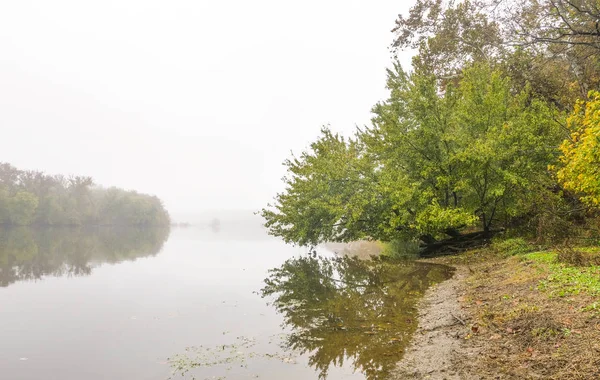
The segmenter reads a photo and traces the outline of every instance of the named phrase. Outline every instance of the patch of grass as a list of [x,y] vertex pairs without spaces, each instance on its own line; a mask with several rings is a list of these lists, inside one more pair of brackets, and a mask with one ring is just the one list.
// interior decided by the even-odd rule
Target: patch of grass
[[507,239],[495,239],[493,240],[490,248],[495,252],[501,256],[506,257],[525,254],[536,250],[535,247],[528,243],[525,239],[521,238],[509,238]]
[[600,313],[600,303],[598,302],[594,302],[586,307],[582,310],[592,312],[596,314]]
[[541,280],[538,286],[538,289],[546,291],[552,296],[564,297],[569,295],[586,294],[593,296],[600,295],[600,266],[576,267],[563,263],[557,261],[557,253],[551,252],[536,252],[525,256],[524,259],[531,260],[544,266],[548,273],[545,279]]
[[528,259],[536,262],[550,264],[555,262],[556,260],[556,254],[552,252],[544,251],[537,251],[539,252],[534,252],[527,254],[524,258],[524,259]]

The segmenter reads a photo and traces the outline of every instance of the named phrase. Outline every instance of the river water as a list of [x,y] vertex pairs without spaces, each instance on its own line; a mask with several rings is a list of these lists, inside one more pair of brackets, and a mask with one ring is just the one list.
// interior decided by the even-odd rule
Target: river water
[[0,230],[0,378],[9,380],[32,379],[90,380],[101,379],[287,379],[386,379],[405,348],[416,325],[415,303],[427,287],[448,277],[451,271],[446,267],[408,262],[368,261],[336,256],[330,249],[320,247],[317,255],[306,254],[306,249],[290,246],[266,235],[262,229],[251,226],[221,224],[212,228],[189,227],[170,230],[62,229],[33,230],[24,228]]

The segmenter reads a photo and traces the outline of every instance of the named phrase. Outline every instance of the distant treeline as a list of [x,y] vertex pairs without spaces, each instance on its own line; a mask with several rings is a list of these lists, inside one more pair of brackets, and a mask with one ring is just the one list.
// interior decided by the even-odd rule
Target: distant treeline
[[168,225],[170,221],[169,214],[158,197],[116,188],[103,188],[95,185],[91,177],[77,176],[49,175],[39,171],[20,170],[7,163],[0,163],[0,225],[36,225],[59,226],[96,225],[126,225],[135,226]]

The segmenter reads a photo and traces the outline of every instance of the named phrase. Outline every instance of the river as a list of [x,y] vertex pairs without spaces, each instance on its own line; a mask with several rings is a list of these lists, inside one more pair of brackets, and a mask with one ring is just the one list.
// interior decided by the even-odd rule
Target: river
[[416,302],[427,287],[448,277],[451,273],[446,267],[410,262],[369,261],[337,256],[329,249],[320,246],[315,256],[266,235],[261,228],[223,223],[219,226],[176,228],[170,230],[88,229],[52,229],[38,230],[19,228],[0,231],[0,378],[12,380],[52,379],[70,380],[121,379],[167,380],[174,379],[372,379],[388,377],[416,327]]

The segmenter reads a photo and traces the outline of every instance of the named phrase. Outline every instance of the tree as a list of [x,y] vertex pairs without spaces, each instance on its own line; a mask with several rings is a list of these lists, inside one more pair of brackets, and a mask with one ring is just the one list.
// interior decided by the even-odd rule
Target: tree
[[556,147],[560,140],[561,132],[558,124],[554,122],[552,110],[543,102],[533,98],[527,89],[515,95],[511,93],[512,84],[509,78],[484,66],[477,66],[466,71],[463,79],[460,84],[460,100],[457,106],[457,121],[460,125],[456,138],[462,142],[460,150],[455,157],[458,165],[461,169],[461,180],[458,187],[463,195],[463,208],[472,212],[480,218],[484,231],[488,231],[494,223],[521,215],[527,212],[534,192],[543,192],[553,184],[547,169],[547,164],[555,162],[557,154]]
[[21,191],[9,199],[8,212],[9,210],[9,221],[13,224],[22,226],[32,224],[38,204],[38,198],[33,194]]
[[42,172],[18,170],[9,164],[0,163],[0,224],[39,225],[89,225],[108,224],[131,225],[167,225],[171,223],[168,213],[161,201],[157,197],[119,189],[105,189],[95,186],[91,177],[76,176],[48,175]]
[[458,94],[453,86],[447,87],[443,93],[439,93],[438,83],[433,75],[425,75],[418,73],[406,75],[400,66],[396,65],[393,70],[388,71],[388,85],[390,96],[387,101],[377,104],[374,108],[373,128],[369,129],[365,137],[371,157],[381,166],[382,189],[391,201],[390,227],[409,236],[413,235],[429,236],[445,230],[473,224],[476,219],[469,213],[465,213],[458,207],[460,199],[456,191],[459,172],[452,161],[457,147],[454,138],[457,126],[453,115],[458,99]]
[[9,193],[7,188],[3,186],[0,186],[0,225],[6,224],[10,223],[9,214]]
[[285,192],[277,195],[275,207],[262,211],[271,234],[283,237],[285,241],[308,245],[326,241],[348,241],[362,238],[384,240],[419,238],[428,244],[445,235],[457,235],[461,229],[478,224],[486,235],[496,225],[501,225],[528,212],[532,192],[544,190],[552,180],[546,168],[556,159],[560,133],[550,108],[526,90],[513,94],[511,79],[483,63],[466,69],[456,85],[448,81],[442,88],[435,76],[414,72],[408,76],[399,65],[388,72],[389,99],[374,106],[373,127],[357,132],[355,139],[346,140],[324,129],[322,137],[298,158],[286,162],[290,175],[285,180],[288,186]]
[[431,75],[435,75],[439,78],[451,78],[457,74],[466,66],[475,62],[487,61],[502,54],[504,47],[500,27],[484,10],[479,2],[466,0],[457,2],[451,1],[447,3],[441,0],[417,0],[409,12],[408,17],[399,15],[393,30],[396,36],[392,46],[396,51],[408,48],[418,48],[419,54],[413,58],[413,65],[415,69]]
[[399,16],[393,31],[396,36],[392,47],[397,51],[408,48],[418,48],[419,54],[413,58],[413,68],[434,75],[439,79],[453,79],[465,68],[476,62],[485,62],[498,66],[515,79],[524,78],[516,83],[529,83],[533,92],[565,110],[570,110],[577,99],[586,96],[588,90],[597,87],[600,82],[598,68],[600,55],[599,8],[596,0],[546,0],[524,1],[504,0],[463,0],[445,2],[441,0],[418,0],[410,10],[408,17]]
[[[600,56],[600,8],[597,0],[540,0],[524,2],[501,0],[494,0],[495,16],[499,23],[503,25],[505,40],[508,45],[519,46],[542,55],[547,63],[554,64],[559,63],[571,77],[568,83],[574,83],[578,91],[577,98],[585,97],[589,89],[596,88],[599,82],[598,67]],[[573,106],[576,98],[571,98],[569,106]]]
[[506,26],[507,31],[517,38],[510,42],[518,44],[535,45],[543,44],[547,45],[584,46],[600,52],[600,6],[596,0],[539,0],[524,2],[501,0],[494,0],[489,4],[494,6],[496,13]]
[[[510,79],[484,65],[477,65],[466,70],[457,87],[448,86],[441,95],[435,77],[416,74],[408,77],[400,71],[390,75],[391,99],[375,107],[374,134],[379,136],[372,148],[380,157],[386,157],[382,164],[385,169],[391,170],[390,176],[404,176],[403,182],[409,184],[408,189],[401,192],[396,202],[398,208],[407,210],[396,224],[406,224],[424,233],[433,234],[449,229],[473,224],[475,216],[480,220],[483,230],[487,231],[498,218],[515,216],[522,207],[523,190],[531,188],[545,174],[545,165],[552,161],[559,131],[553,120],[551,110],[525,90],[516,96],[511,93],[512,85]],[[411,198],[412,204],[404,203]]]
[[379,214],[368,211],[378,206],[372,178],[373,170],[368,161],[363,158],[364,146],[356,139],[345,139],[323,127],[321,137],[310,146],[310,150],[284,162],[288,170],[287,176],[283,179],[287,187],[284,193],[277,194],[274,205],[262,210],[261,214],[266,220],[266,225],[272,234],[282,237],[286,242],[296,242],[302,245],[309,245],[328,240],[347,241],[359,239],[369,236],[377,236],[377,232],[373,231],[377,224],[372,218]]
[[568,128],[571,132],[570,138],[565,140],[560,147],[562,154],[560,158],[561,164],[558,169],[557,174],[558,179],[565,189],[581,195],[581,200],[589,205],[600,206],[600,92],[593,91],[589,95],[589,101],[579,101],[567,121]]

